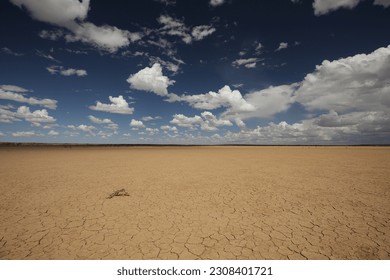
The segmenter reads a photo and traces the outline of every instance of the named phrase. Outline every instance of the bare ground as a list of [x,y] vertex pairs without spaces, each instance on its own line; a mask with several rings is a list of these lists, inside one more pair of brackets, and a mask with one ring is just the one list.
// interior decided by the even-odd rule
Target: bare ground
[[[390,148],[368,147],[197,147],[178,148],[166,147],[144,148],[66,148],[65,147],[0,148],[0,259],[390,259]],[[116,191],[120,194],[107,198]]]

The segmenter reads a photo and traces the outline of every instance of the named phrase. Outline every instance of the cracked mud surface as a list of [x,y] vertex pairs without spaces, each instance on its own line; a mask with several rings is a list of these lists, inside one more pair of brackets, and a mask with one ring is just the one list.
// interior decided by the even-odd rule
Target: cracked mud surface
[[[169,147],[146,148],[0,148],[0,259],[390,259],[390,148],[368,147],[200,147],[175,148]],[[130,195],[105,199],[111,192],[124,188]]]

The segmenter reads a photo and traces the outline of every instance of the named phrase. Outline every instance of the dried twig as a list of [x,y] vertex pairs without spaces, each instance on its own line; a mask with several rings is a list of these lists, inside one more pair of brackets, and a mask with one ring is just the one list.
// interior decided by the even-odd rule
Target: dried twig
[[124,189],[120,189],[120,190],[115,191],[108,196],[107,199],[110,199],[116,196],[129,196],[128,192]]

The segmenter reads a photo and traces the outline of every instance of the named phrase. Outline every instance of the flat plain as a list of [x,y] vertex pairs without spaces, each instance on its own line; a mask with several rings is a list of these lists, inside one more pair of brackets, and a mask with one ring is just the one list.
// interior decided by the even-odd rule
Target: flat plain
[[[60,147],[0,147],[0,259],[277,259],[390,259],[390,147],[149,147]],[[109,197],[115,190],[125,189],[129,195]]]

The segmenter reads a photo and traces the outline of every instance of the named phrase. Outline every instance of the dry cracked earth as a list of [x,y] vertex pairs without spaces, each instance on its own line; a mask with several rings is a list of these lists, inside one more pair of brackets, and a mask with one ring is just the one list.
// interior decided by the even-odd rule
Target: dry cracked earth
[[[364,147],[206,147],[107,148],[20,147],[21,148],[0,148],[0,259],[277,259],[390,259],[390,148]],[[116,196],[106,199],[112,192],[123,188],[128,192],[129,196]]]

